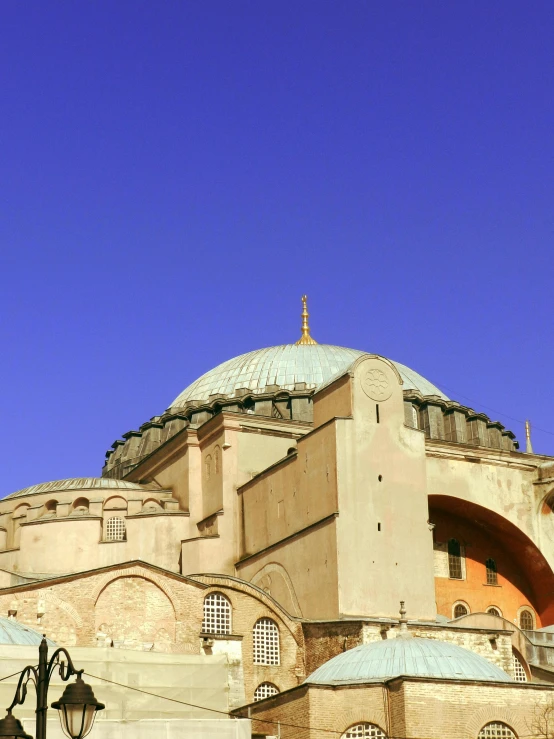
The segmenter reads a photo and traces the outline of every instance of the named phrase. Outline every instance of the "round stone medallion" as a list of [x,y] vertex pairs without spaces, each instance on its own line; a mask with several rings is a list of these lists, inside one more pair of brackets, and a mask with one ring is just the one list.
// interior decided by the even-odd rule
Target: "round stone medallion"
[[365,371],[361,378],[361,384],[363,389],[367,396],[376,401],[385,401],[392,395],[392,388],[388,378],[383,371],[377,368],[373,368]]

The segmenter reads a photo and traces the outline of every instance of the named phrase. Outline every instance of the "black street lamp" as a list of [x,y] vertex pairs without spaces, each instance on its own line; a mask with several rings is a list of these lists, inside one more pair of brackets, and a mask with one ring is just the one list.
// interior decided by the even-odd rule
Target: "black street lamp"
[[[64,648],[57,649],[48,662],[48,646],[44,637],[39,647],[39,661],[38,668],[34,666],[26,666],[20,676],[14,699],[8,709],[6,717],[0,720],[0,739],[34,739],[24,731],[20,721],[11,714],[14,706],[23,704],[27,694],[27,686],[30,681],[34,684],[37,696],[36,721],[36,739],[46,739],[46,718],[48,707],[48,689],[53,672],[57,668],[62,680],[67,681],[73,675],[77,676],[76,682],[67,686],[61,698],[52,704],[52,707],[58,709],[63,731],[71,739],[83,739],[90,732],[97,711],[103,710],[106,706],[96,700],[91,687],[82,681],[83,670],[76,670],[69,654]],[[65,657],[67,662],[60,658]]]

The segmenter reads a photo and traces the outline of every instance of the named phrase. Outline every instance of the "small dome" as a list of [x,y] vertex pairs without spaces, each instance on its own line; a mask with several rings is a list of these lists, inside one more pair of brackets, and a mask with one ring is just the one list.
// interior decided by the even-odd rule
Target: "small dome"
[[[11,618],[0,617],[0,644],[5,645],[40,645],[42,638],[42,634],[20,623],[16,620]],[[47,639],[48,647],[54,647],[57,645],[52,641]]]
[[416,637],[388,639],[359,646],[340,654],[322,665],[306,679],[304,683],[331,685],[374,682],[402,676],[409,677],[423,677],[459,680],[472,680],[498,682],[513,682],[512,678],[502,670],[478,654],[447,642]]
[[22,497],[42,493],[72,490],[143,490],[149,487],[137,483],[108,478],[93,478],[73,478],[54,481],[37,484],[20,490],[5,497],[7,498]]
[[[190,400],[205,401],[212,395],[219,394],[232,397],[237,389],[248,388],[253,394],[265,392],[267,386],[275,385],[293,391],[296,383],[306,383],[307,389],[315,389],[322,385],[339,373],[346,370],[356,359],[366,353],[358,350],[323,344],[306,345],[298,344],[288,344],[261,349],[244,354],[224,362],[202,376],[186,388],[171,404],[170,408],[184,407]],[[416,390],[425,395],[436,395],[448,399],[441,391],[418,373],[399,363],[394,362],[403,380],[403,388]]]

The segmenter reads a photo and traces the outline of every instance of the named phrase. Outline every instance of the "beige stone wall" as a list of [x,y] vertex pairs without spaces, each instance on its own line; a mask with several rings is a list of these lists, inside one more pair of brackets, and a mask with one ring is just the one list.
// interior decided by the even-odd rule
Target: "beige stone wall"
[[[6,498],[0,502],[0,518],[6,529],[5,543],[8,549],[0,550],[0,568],[27,575],[55,574],[82,571],[135,559],[142,559],[169,570],[178,571],[182,539],[188,535],[190,528],[188,513],[180,508],[179,502],[170,492],[155,485],[148,489],[95,489],[55,490],[45,493],[33,494],[23,500]],[[126,531],[124,541],[107,541],[107,521],[114,516],[123,519]]]
[[434,590],[432,536],[427,523],[428,515],[424,433],[405,426],[401,380],[394,366],[386,360],[368,355],[358,359],[349,372],[353,402],[353,418],[337,420],[337,461],[339,486],[339,515],[337,519],[340,613],[351,615],[367,614],[389,616],[396,616],[399,600],[406,600],[410,605],[410,614],[416,618],[434,618],[436,613]]
[[314,415],[314,427],[316,428],[335,418],[346,417],[352,416],[352,397],[351,386],[348,373],[336,382],[316,393],[314,397],[313,407]]
[[498,513],[523,531],[543,552],[550,564],[554,567],[554,527],[539,537],[540,509],[540,497],[533,482],[537,480],[537,461],[533,464],[528,455],[489,449],[467,450],[457,445],[448,445],[428,441],[427,460],[427,475],[428,495],[446,495],[471,502]]
[[336,444],[334,423],[329,423],[298,440],[297,453],[284,460],[242,487],[239,492],[242,500],[242,515],[243,535],[241,553],[242,557],[256,553],[279,541],[336,512],[337,502]]
[[293,537],[260,554],[238,563],[236,568],[238,576],[266,588],[279,599],[283,606],[289,613],[306,618],[335,618],[339,611],[337,566],[336,519],[332,517],[302,533]]

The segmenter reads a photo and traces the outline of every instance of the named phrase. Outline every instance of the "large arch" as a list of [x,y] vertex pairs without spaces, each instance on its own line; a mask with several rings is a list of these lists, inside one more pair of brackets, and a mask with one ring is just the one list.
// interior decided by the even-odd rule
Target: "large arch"
[[517,565],[524,577],[528,590],[528,597],[539,616],[543,626],[554,623],[554,603],[551,598],[551,594],[554,590],[554,573],[547,561],[535,544],[524,532],[500,514],[477,504],[446,495],[430,495],[429,500],[430,519],[432,522],[434,511],[456,517],[474,527],[476,531],[499,542]]
[[176,623],[175,612],[172,602],[165,592],[149,579],[138,575],[127,575],[111,580],[104,588],[95,602],[95,632],[111,638],[115,644],[132,649],[142,649],[146,643],[156,651],[171,651],[176,639]]

